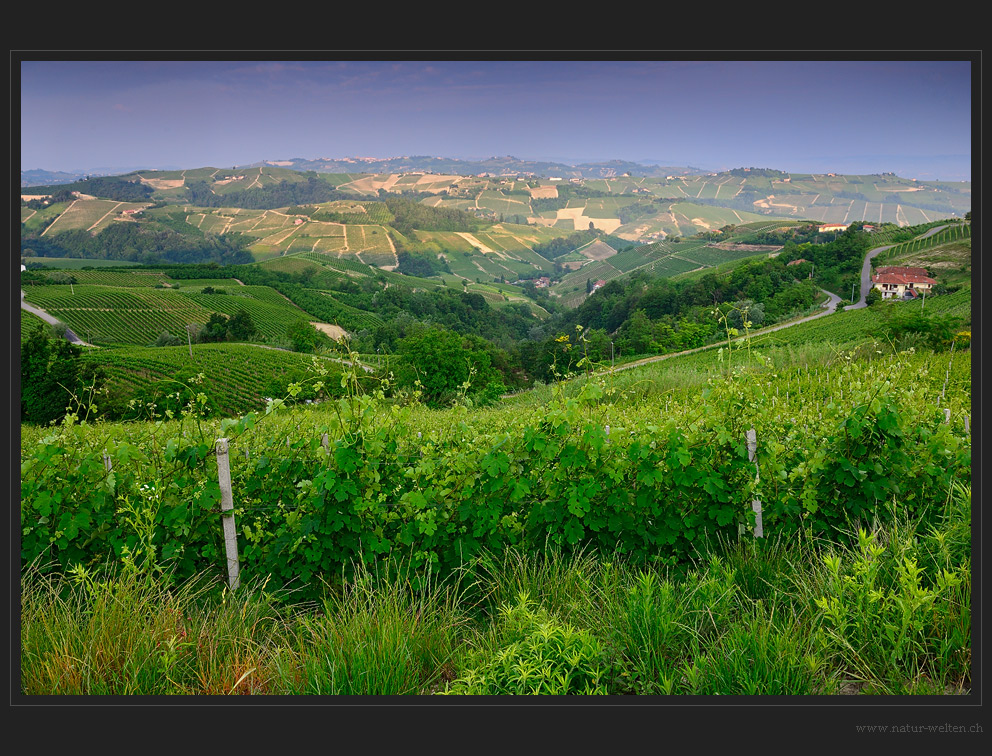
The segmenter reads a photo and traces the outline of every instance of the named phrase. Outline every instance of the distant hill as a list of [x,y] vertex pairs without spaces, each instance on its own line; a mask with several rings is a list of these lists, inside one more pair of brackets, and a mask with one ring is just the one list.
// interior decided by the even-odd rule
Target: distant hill
[[648,165],[619,160],[573,165],[563,163],[522,160],[511,156],[491,157],[484,160],[463,160],[452,158],[425,156],[405,156],[385,158],[371,158],[365,157],[270,160],[258,162],[246,167],[279,166],[301,171],[314,171],[320,173],[396,173],[423,172],[478,176],[484,174],[495,176],[512,176],[578,178],[612,178],[627,175],[642,177],[662,177],[670,175],[694,175],[705,173],[702,169],[684,166],[670,166]]
[[51,171],[40,169],[34,169],[30,170],[22,170],[20,176],[20,186],[24,187],[44,185],[58,185],[72,183],[80,180],[84,178],[85,174],[79,173],[69,173],[57,171]]
[[666,277],[723,265],[754,251],[727,245],[726,230],[758,223],[772,231],[791,225],[865,223],[898,228],[963,217],[971,210],[971,182],[925,182],[885,173],[868,175],[796,174],[770,168],[742,167],[717,173],[675,167],[639,166],[664,175],[635,175],[639,164],[615,161],[573,166],[497,157],[474,161],[425,157],[269,160],[254,167],[203,167],[164,171],[144,170],[116,176],[89,176],[77,181],[21,187],[21,257],[29,267],[57,260],[156,264],[216,263],[220,265],[260,263],[273,271],[322,279],[372,281],[424,290],[450,287],[487,298],[498,306],[527,303],[539,318],[547,314],[549,303],[524,294],[532,289],[569,308],[581,302],[598,281],[607,282],[641,270]]

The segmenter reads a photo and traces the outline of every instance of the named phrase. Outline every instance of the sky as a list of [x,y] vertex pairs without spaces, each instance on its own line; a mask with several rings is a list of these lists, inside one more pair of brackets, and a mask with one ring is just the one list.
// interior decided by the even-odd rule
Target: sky
[[962,53],[939,60],[533,60],[102,60],[40,59],[34,59],[20,59],[21,168],[72,172],[236,166],[267,160],[425,155],[467,159],[509,155],[526,160],[554,160],[573,164],[616,159],[719,171],[740,167],[773,168],[789,172],[892,173],[921,180],[972,180],[972,61]]

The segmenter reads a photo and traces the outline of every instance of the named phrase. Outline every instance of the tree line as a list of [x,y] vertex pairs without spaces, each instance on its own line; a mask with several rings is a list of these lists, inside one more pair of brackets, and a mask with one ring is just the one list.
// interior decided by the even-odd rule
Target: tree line
[[84,229],[75,229],[51,236],[27,235],[21,239],[21,254],[26,257],[59,257],[129,261],[150,264],[163,262],[174,263],[199,263],[212,261],[221,264],[247,264],[253,261],[251,254],[244,248],[250,240],[238,234],[199,236],[195,234],[180,233],[168,227],[146,228],[131,223],[113,224],[95,236]]

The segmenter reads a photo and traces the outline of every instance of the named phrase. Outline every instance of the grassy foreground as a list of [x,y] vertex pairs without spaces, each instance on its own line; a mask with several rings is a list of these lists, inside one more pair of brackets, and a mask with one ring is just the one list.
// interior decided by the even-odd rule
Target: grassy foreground
[[570,556],[485,553],[447,581],[431,581],[417,592],[359,569],[355,578],[316,602],[294,602],[292,593],[273,594],[264,583],[243,585],[233,592],[211,580],[170,581],[167,568],[125,558],[106,573],[49,574],[30,567],[22,577],[20,690],[27,695],[192,695],[196,694],[343,695],[519,694],[710,695],[962,694],[971,691],[971,488],[955,483],[932,526],[898,517],[884,528],[865,523],[848,547],[803,538],[793,542],[757,540],[745,535],[735,542],[709,543],[691,563],[676,570],[629,565],[619,556],[584,552]]

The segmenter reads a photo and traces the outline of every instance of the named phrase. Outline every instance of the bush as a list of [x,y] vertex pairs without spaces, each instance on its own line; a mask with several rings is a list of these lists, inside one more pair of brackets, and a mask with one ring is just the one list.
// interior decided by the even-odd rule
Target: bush
[[182,345],[183,339],[170,333],[168,330],[162,332],[153,344],[154,347],[177,346]]
[[520,592],[515,606],[505,605],[500,609],[501,621],[499,646],[495,652],[480,659],[478,664],[448,686],[443,693],[461,695],[537,694],[556,695],[606,695],[608,691],[603,680],[607,669],[604,652],[598,640],[590,633],[561,622],[530,600],[527,592]]
[[331,340],[326,334],[319,330],[308,321],[300,320],[288,326],[286,334],[294,351],[305,353],[312,353],[320,351],[331,345]]

